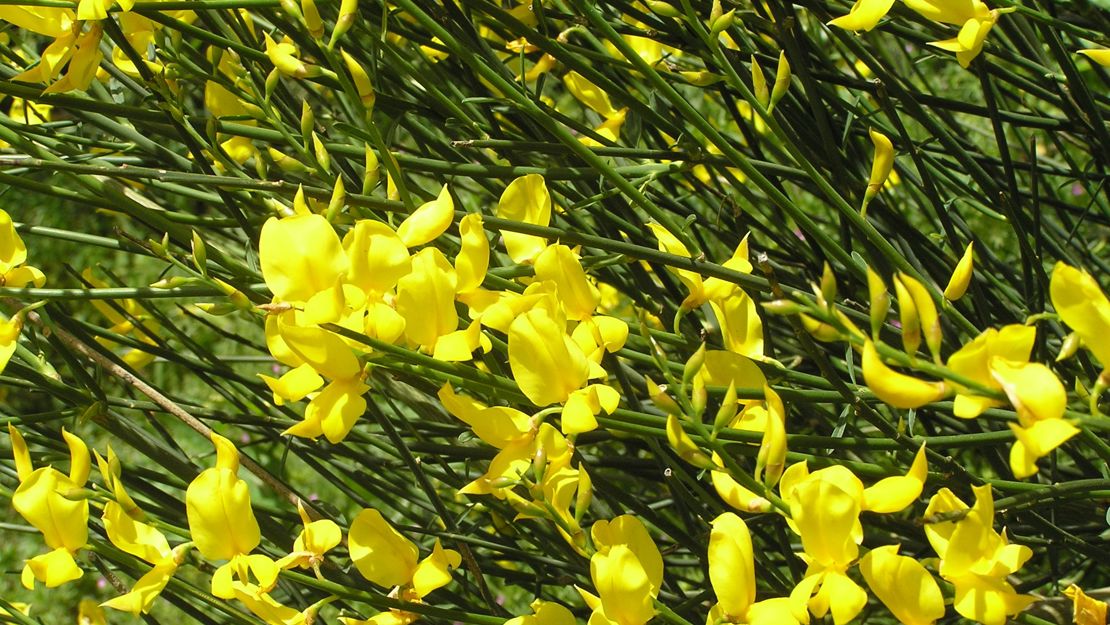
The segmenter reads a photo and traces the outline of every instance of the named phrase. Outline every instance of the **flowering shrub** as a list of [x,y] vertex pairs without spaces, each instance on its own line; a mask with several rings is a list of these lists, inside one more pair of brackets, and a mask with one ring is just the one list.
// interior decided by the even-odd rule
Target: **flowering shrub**
[[487,625],[799,625],[813,623],[1105,623],[1110,449],[1105,402],[1110,379],[1110,300],[1107,296],[1110,14],[1102,2],[931,0],[832,2],[483,2],[264,0],[15,1],[0,8],[4,210],[0,210],[0,400],[7,432],[1,475],[9,574],[0,580],[0,622],[157,622],[408,625],[419,620]]

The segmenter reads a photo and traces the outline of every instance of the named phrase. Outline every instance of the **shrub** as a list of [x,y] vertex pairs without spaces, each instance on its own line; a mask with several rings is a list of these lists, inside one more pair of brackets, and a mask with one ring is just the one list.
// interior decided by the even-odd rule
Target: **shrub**
[[1105,622],[1109,420],[1099,411],[1110,377],[1110,302],[1106,297],[1109,17],[1105,3],[955,0],[827,2],[484,2],[260,0],[25,0],[4,6],[0,179],[8,200],[0,214],[0,353],[8,447],[0,473],[7,514],[0,620],[20,623],[83,620],[273,624],[456,622],[476,625],[743,624],[886,622]]

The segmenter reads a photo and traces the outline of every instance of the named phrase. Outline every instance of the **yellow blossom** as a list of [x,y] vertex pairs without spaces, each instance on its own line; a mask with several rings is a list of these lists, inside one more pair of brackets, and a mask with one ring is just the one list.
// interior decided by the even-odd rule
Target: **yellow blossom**
[[[533,225],[547,227],[550,222],[552,203],[544,178],[538,174],[529,174],[513,180],[501,195],[496,212],[497,217]],[[505,230],[501,233],[507,253],[512,261],[516,263],[532,262],[546,247],[546,241],[542,237]]]
[[1033,597],[1017,594],[1005,578],[1016,572],[1033,553],[1028,547],[1009,543],[1004,532],[1000,534],[993,529],[994,506],[989,485],[973,487],[976,502],[970,509],[945,487],[932,497],[925,513],[926,518],[946,513],[965,512],[964,518],[925,524],[926,536],[941,560],[939,574],[955,586],[954,608],[960,615],[986,625],[1002,625],[1011,616],[1021,611],[1033,601]]
[[1062,321],[1074,331],[1104,368],[1110,368],[1110,341],[1106,341],[1110,333],[1110,302],[1093,276],[1084,270],[1070,266],[1059,261],[1054,268],[1050,283],[1050,293],[1053,304]]
[[1073,622],[1077,625],[1104,625],[1107,621],[1107,603],[1086,595],[1081,588],[1073,584],[1063,591],[1065,595],[1073,600]]
[[899,546],[888,545],[871,550],[861,558],[859,565],[860,571],[872,591],[903,625],[930,625],[945,614],[944,598],[934,578],[916,559],[898,554]]
[[238,449],[227,439],[213,432],[211,439],[217,454],[217,465],[204,470],[191,482],[186,492],[186,503],[189,531],[196,548],[208,560],[230,560],[236,556],[248,554],[260,543],[260,531],[251,506],[248,484],[238,477],[239,459]]
[[829,25],[852,31],[869,31],[877,25],[881,18],[885,16],[894,3],[894,0],[857,0],[848,14],[829,21]]
[[437,198],[421,205],[401,223],[397,230],[397,234],[408,248],[416,247],[430,242],[447,230],[454,218],[454,203],[447,185],[443,185]]
[[737,625],[799,625],[809,621],[804,604],[785,598],[774,598],[756,602],[756,582],[752,541],[747,526],[743,520],[732,512],[725,512],[712,521],[708,549],[708,564],[710,583],[719,602],[711,609],[707,623],[725,622]]
[[74,554],[86,544],[88,537],[88,500],[80,496],[70,499],[69,494],[75,494],[85,486],[91,467],[87,446],[81,439],[63,429],[62,433],[70,452],[70,471],[68,476],[49,466],[36,469],[32,466],[29,450],[21,434],[9,423],[8,427],[19,485],[11,497],[13,507],[31,525],[40,531],[50,552],[36,556],[27,561],[21,575],[21,583],[28,589],[33,589],[35,580],[43,582],[49,589],[81,577],[83,573],[73,558]]
[[867,340],[863,348],[862,365],[864,380],[870,390],[881,400],[898,408],[917,408],[941,399],[948,393],[944,382],[927,382],[892,370],[883,362],[872,341]]

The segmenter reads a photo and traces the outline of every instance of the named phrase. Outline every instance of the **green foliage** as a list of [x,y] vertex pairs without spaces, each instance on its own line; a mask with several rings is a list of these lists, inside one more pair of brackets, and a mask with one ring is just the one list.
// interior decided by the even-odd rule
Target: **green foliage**
[[[303,525],[291,500],[299,497],[347,531],[361,508],[376,507],[426,555],[437,538],[464,558],[451,583],[415,605],[359,577],[345,543],[328,554],[318,579],[309,571],[284,572],[270,596],[299,611],[333,595],[320,618],[366,618],[393,607],[424,614],[428,621],[496,625],[524,613],[535,598],[564,604],[584,623],[592,614],[572,585],[592,591],[589,526],[628,512],[644,521],[665,559],[655,622],[702,623],[715,600],[705,567],[710,521],[729,508],[701,467],[667,436],[667,416],[676,413],[699,452],[779,510],[745,516],[753,537],[759,599],[787,596],[805,576],[802,541],[782,519],[790,500],[770,479],[752,477],[769,445],[760,428],[713,425],[729,386],[711,379],[700,411],[695,383],[682,368],[700,349],[745,352],[785,404],[786,465],[846,466],[867,485],[905,473],[924,442],[930,469],[922,494],[901,513],[863,513],[863,549],[892,544],[938,573],[924,529],[926,502],[945,486],[971,504],[973,485],[994,488],[994,526],[1034,555],[1010,581],[1018,592],[1045,598],[1017,620],[1056,619],[1064,587],[1106,588],[1109,485],[1104,363],[1086,349],[1056,363],[1075,326],[1054,308],[1050,287],[1057,260],[1086,270],[1108,292],[1110,221],[1110,73],[1078,50],[1110,45],[1110,6],[1106,2],[1010,0],[968,69],[931,43],[955,37],[960,27],[933,21],[898,1],[876,29],[858,35],[826,24],[851,9],[846,2],[658,3],[576,0],[513,3],[360,0],[347,31],[331,36],[351,2],[318,2],[323,36],[305,3],[270,0],[197,0],[115,6],[83,29],[103,28],[99,69],[87,89],[53,93],[19,73],[36,66],[53,37],[15,26],[15,3],[0,8],[0,90],[10,114],[0,114],[0,196],[46,286],[0,286],[0,307],[9,318],[31,303],[14,356],[0,375],[0,419],[24,433],[36,467],[66,464],[62,426],[103,454],[109,441],[119,454],[126,489],[174,546],[189,539],[184,490],[215,458],[204,425],[228,438],[256,465],[242,469],[263,534],[258,552],[277,559],[289,552]],[[436,360],[432,346],[379,340],[361,325],[328,324],[368,366],[366,410],[341,442],[282,435],[304,418],[306,401],[279,402],[258,374],[276,377],[288,370],[269,350],[262,327],[277,305],[258,245],[267,220],[299,213],[323,214],[340,238],[369,218],[395,228],[446,186],[453,201],[452,226],[429,244],[455,264],[465,248],[459,218],[479,213],[492,256],[482,287],[505,295],[522,293],[539,270],[507,253],[505,238],[521,232],[575,248],[605,313],[628,324],[628,340],[596,362],[621,398],[617,410],[594,410],[599,428],[571,436],[574,466],[592,480],[592,498],[567,519],[548,511],[518,519],[544,472],[533,466],[506,497],[459,494],[499,453],[445,409],[437,394],[445,383],[486,404],[539,413],[511,360],[512,332],[484,327],[490,345],[467,363]],[[974,420],[954,417],[952,391],[964,384],[946,359],[982,332],[1013,323],[1037,327],[1030,361],[1046,364],[1067,391],[1065,419],[1081,431],[1039,461],[1037,475],[1018,480],[1008,460],[1022,412],[1001,388],[971,387],[998,401]],[[109,542],[99,515],[112,494],[93,465],[89,546],[76,557],[86,576],[58,589],[25,591],[18,580],[23,560],[43,552],[40,538],[7,504],[20,483],[6,437],[0,435],[0,599],[32,603],[31,623],[73,620],[79,599],[110,600],[151,567]],[[943,398],[905,411],[865,383],[861,360],[870,309],[867,268],[883,276],[895,303],[876,336],[882,360],[919,378],[948,381]],[[193,551],[163,592],[146,622],[254,623],[244,604],[209,595],[214,564]],[[892,280],[899,272],[920,283],[940,311],[941,359],[902,350],[903,318]],[[738,348],[708,298],[692,302],[689,272],[721,280],[758,304],[761,345]],[[541,174],[554,203],[550,223],[506,218],[497,205],[510,182]],[[893,142],[895,177],[865,202],[875,149],[869,129]],[[975,270],[967,295],[951,303],[940,296],[969,241],[975,244]],[[742,401],[771,410],[770,392],[755,383],[734,389]],[[895,622],[874,596],[860,619]],[[463,296],[451,300],[463,330],[475,315]],[[68,12],[70,2],[27,0],[20,6]],[[746,235],[751,267],[729,260]],[[648,388],[663,383],[677,410]],[[655,224],[687,248],[666,247]],[[791,72],[776,84],[781,51]],[[573,74],[603,93],[583,94]],[[557,406],[543,414],[567,429]],[[110,610],[109,623],[140,619]]]

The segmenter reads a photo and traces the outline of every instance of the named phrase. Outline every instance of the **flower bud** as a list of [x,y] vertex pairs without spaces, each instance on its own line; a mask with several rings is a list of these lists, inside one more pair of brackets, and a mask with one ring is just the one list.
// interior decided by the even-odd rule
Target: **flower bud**
[[805,330],[811,334],[815,339],[821,342],[835,342],[841,340],[843,335],[838,329],[831,325],[820,321],[808,315],[802,314],[799,317]]
[[333,48],[340,37],[347,32],[357,16],[358,10],[358,0],[342,0],[334,28],[331,35],[328,48]]
[[1073,332],[1067,335],[1062,342],[1061,347],[1055,359],[1055,362],[1060,362],[1072,357],[1077,351],[1082,344],[1082,341],[1077,333]]
[[905,288],[913,299],[913,305],[916,310],[921,332],[927,345],[935,360],[939,362],[942,337],[942,331],[936,305],[929,291],[921,282],[906,274],[900,273],[898,277]]
[[665,388],[658,385],[649,377],[645,377],[648,394],[657,407],[664,411],[672,413],[680,413],[681,409],[674,399],[665,392]]
[[700,376],[695,376],[693,382],[691,393],[691,406],[694,413],[692,416],[695,418],[700,419],[706,408],[708,396],[704,377]]
[[712,21],[710,27],[710,35],[711,39],[716,40],[718,36],[732,26],[735,15],[735,8],[721,15]]
[[778,315],[793,315],[802,312],[805,308],[793,301],[784,299],[762,302],[762,306],[768,313]]
[[287,155],[272,147],[268,147],[268,154],[277,166],[283,171],[288,172],[301,173],[309,171],[309,167],[300,161],[292,157]]
[[900,276],[896,275],[893,279],[899,308],[899,318],[902,328],[902,341],[905,352],[913,358],[921,344],[921,331],[920,320],[913,296],[906,287]]
[[671,414],[667,417],[666,434],[668,442],[683,461],[702,469],[711,469],[715,466],[709,456],[702,452],[683,429],[679,420],[675,415]]
[[820,283],[820,292],[826,306],[831,307],[836,298],[837,292],[837,288],[835,276],[828,262],[824,263],[822,275]]
[[341,176],[337,176],[335,184],[333,188],[333,192],[330,198],[326,213],[326,216],[330,223],[337,217],[345,204],[346,194],[345,185]]
[[365,172],[363,181],[362,194],[367,195],[377,186],[380,179],[379,162],[377,155],[368,144],[365,147]]
[[307,100],[302,101],[302,110],[300,120],[300,131],[305,143],[307,144],[314,129],[315,119],[314,113]]
[[973,242],[969,242],[964,253],[953,272],[947,286],[944,291],[944,298],[950,301],[955,301],[961,298],[965,293],[971,281],[973,270]]
[[871,329],[872,337],[877,339],[888,314],[890,305],[890,297],[882,278],[868,266],[867,273],[869,296]]
[[770,98],[767,84],[765,76],[755,56],[751,55],[751,62],[752,79],[753,87],[753,92],[757,101],[763,106],[767,106]]
[[206,246],[198,233],[194,230],[192,233],[192,258],[195,266],[201,274],[207,276],[207,257]]
[[873,197],[878,194],[893,169],[894,157],[893,145],[889,138],[871,128],[869,133],[875,149],[874,159],[869,181],[864,198],[861,213],[865,213],[867,206]]
[[583,516],[588,509],[592,500],[592,481],[588,473],[584,467],[580,466],[578,470],[578,484],[575,503],[574,517],[575,523],[580,523]]
[[699,348],[688,360],[685,364],[683,374],[683,384],[689,384],[702,368],[705,361],[706,347],[704,342]]
[[372,112],[376,100],[376,96],[369,76],[365,69],[359,64],[357,60],[345,51],[341,51],[345,64],[350,74],[357,93],[368,115]]
[[301,0],[300,5],[304,23],[310,35],[317,40],[321,39],[324,33],[324,24],[316,5],[315,0]]
[[713,427],[714,433],[729,426],[735,417],[737,412],[737,397],[735,381],[731,381],[723,399],[714,421]]
[[311,135],[313,150],[316,161],[325,172],[331,172],[330,163],[331,165],[330,156],[323,142],[314,131]]
[[791,81],[791,67],[783,49],[780,53],[776,74],[776,79],[770,96],[770,100],[768,104],[768,112],[772,111],[777,103],[786,94],[789,89]]
[[645,0],[644,4],[654,13],[662,17],[673,18],[679,17],[681,13],[676,7],[666,2],[659,0]]

